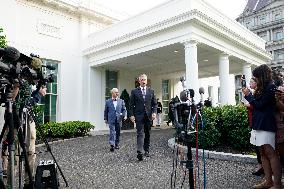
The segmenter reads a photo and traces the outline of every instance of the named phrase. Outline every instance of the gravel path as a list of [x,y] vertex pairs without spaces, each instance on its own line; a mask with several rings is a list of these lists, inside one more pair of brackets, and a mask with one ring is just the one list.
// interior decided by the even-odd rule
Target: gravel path
[[[135,141],[136,137],[135,133],[123,133],[121,137],[121,148],[113,152],[109,152],[108,139],[108,135],[85,137],[52,144],[52,150],[67,179],[69,184],[69,188],[91,189],[95,188],[114,189],[124,188],[129,189],[135,188],[140,189],[158,189],[171,188],[170,181],[170,176],[172,172],[172,161],[173,159],[172,150],[168,147],[167,140],[173,136],[173,129],[165,129],[161,130],[153,130],[151,136],[151,153],[149,158],[144,158],[143,162],[137,162],[136,155]],[[260,182],[260,178],[250,175],[255,168],[255,164],[249,164],[210,159],[206,160],[206,175],[207,179],[206,188],[211,189],[243,189],[252,188],[253,184]],[[44,152],[45,147],[40,147],[36,150],[43,153],[39,153],[37,158],[38,160],[47,159],[51,159],[49,153]],[[177,172],[178,178],[176,182],[176,188],[180,188],[182,178],[182,170],[178,168]],[[61,188],[66,188],[62,178],[60,177]],[[201,181],[200,185],[203,189],[202,181],[203,177],[201,173],[200,177]],[[184,188],[189,188],[186,179]],[[202,173],[202,167],[199,171]]]

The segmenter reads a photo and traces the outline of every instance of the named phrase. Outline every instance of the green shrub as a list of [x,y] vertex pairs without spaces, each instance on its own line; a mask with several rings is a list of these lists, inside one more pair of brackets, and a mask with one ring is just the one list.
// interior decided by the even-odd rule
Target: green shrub
[[238,106],[226,106],[222,107],[222,120],[223,122],[221,130],[220,128],[221,136],[225,142],[234,148],[239,150],[242,149],[247,149],[251,146],[249,142],[250,136],[250,130],[248,119],[248,115],[246,107],[237,105]]
[[7,46],[7,42],[6,35],[2,34],[3,32],[3,28],[0,27],[0,48],[3,48]]
[[[202,123],[200,118],[199,116],[198,123],[198,142],[199,148],[203,148],[207,149],[207,148],[215,146],[219,144],[221,135],[217,128],[217,127],[219,120],[218,111],[216,111],[216,108],[207,108],[205,107],[202,111],[203,122]],[[195,146],[196,144],[196,134],[192,134],[194,135],[191,135],[191,145]],[[193,123],[195,128],[196,128],[196,121]]]
[[[95,127],[88,122],[80,121],[68,121],[66,122],[59,123],[55,122],[51,122],[41,125],[39,129],[40,129],[45,136],[55,138],[68,138],[72,137],[85,136],[90,130],[94,128]],[[39,135],[41,134],[39,133],[38,133]]]
[[203,112],[203,127],[202,129],[202,124],[199,125],[199,144],[201,148],[206,148],[218,145],[220,142],[221,133],[219,132],[218,127],[219,120],[218,111],[216,111],[216,108],[204,108],[202,114]]
[[[250,132],[251,128],[249,126],[247,109],[243,106],[225,106],[221,107],[217,107],[209,108],[204,107],[202,111],[203,120],[203,124],[204,128],[202,128],[201,119],[198,120],[199,125],[198,130],[199,130],[198,135],[198,141],[199,147],[207,149],[218,145],[223,146],[230,146],[235,149],[240,150],[249,150],[252,146],[249,141],[250,137]],[[191,135],[191,145],[195,146],[196,135]],[[194,122],[194,127],[196,124]]]

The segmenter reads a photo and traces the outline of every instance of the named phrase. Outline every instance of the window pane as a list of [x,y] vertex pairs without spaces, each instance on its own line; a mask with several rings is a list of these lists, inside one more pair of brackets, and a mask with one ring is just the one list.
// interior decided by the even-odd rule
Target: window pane
[[59,71],[58,70],[58,61],[44,59],[43,62],[44,65],[49,65],[54,67],[55,69],[56,70],[51,70],[44,68],[44,71],[47,77],[51,74],[54,82],[52,83],[47,83],[47,95],[43,98],[42,98],[41,102],[45,104],[44,113],[44,121],[45,123],[51,121],[56,121],[56,112],[57,106],[56,108],[57,90],[57,80]]
[[57,94],[57,85],[58,84],[54,83],[52,85],[52,92],[53,94]]
[[51,98],[51,113],[50,111],[51,115],[54,115],[55,117],[56,113],[56,104],[57,96],[56,95],[52,95]]
[[46,95],[45,98],[45,104],[44,113],[45,117],[44,115],[44,121],[45,123],[50,121],[49,117],[50,113],[50,105],[49,107],[50,101],[50,95]]
[[170,99],[169,92],[169,80],[162,80],[162,97],[163,113],[163,120],[166,120],[164,121],[168,120],[168,113],[169,97]]
[[53,84],[49,83],[47,85],[47,93],[52,93],[52,85]]
[[105,99],[107,99],[111,97],[110,89],[111,90],[113,88],[117,88],[118,72],[114,71],[112,71],[106,70],[106,84],[105,95]]
[[162,99],[163,100],[168,100],[169,98],[169,94],[163,94]]
[[163,108],[164,108],[168,107],[169,101],[163,101],[162,104]]

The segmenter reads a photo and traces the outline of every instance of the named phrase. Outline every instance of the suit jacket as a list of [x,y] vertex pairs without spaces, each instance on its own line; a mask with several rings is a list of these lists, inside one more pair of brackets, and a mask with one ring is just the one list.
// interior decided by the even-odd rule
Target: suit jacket
[[113,124],[117,121],[118,123],[122,122],[122,118],[125,117],[127,112],[126,111],[124,100],[120,99],[117,99],[117,104],[116,109],[115,109],[112,98],[110,99],[108,99],[105,104],[104,116],[104,120],[106,120],[108,124]]
[[157,102],[156,98],[154,94],[154,90],[148,87],[146,87],[146,93],[145,100],[144,100],[140,86],[136,88],[131,91],[130,102],[130,106],[129,115],[131,116],[135,116],[135,120],[138,121],[142,121],[144,117],[145,113],[146,113],[150,121],[151,119],[152,121],[152,113],[157,113]]
[[274,132],[277,130],[275,116],[275,96],[274,98],[275,92],[272,90],[276,88],[274,84],[270,83],[263,91],[262,95],[258,97],[253,96],[251,93],[247,96],[245,96],[245,99],[253,106],[252,117],[252,128],[255,130],[260,130]]

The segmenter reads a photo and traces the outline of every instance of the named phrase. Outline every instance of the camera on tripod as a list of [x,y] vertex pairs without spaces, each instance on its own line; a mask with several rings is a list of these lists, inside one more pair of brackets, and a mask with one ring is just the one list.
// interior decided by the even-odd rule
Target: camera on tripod
[[[21,53],[16,49],[12,47],[7,47],[3,49],[0,47],[0,102],[5,104],[6,109],[5,116],[5,124],[1,134],[0,140],[1,142],[5,131],[8,129],[7,142],[8,140],[9,162],[9,171],[10,173],[8,177],[7,188],[14,188],[15,184],[15,174],[14,170],[15,164],[14,165],[15,143],[14,136],[15,128],[17,129],[17,133],[19,148],[21,159],[19,162],[19,181],[19,188],[22,188],[23,174],[22,168],[27,172],[29,180],[29,188],[34,188],[33,177],[29,164],[28,155],[26,147],[26,136],[27,129],[30,128],[30,122],[34,120],[36,128],[39,124],[39,121],[37,120],[37,116],[33,110],[33,106],[40,100],[42,93],[41,88],[47,84],[54,81],[53,74],[46,74],[44,68],[51,70],[55,70],[55,68],[49,65],[45,66],[42,62],[38,55],[30,54],[30,56]],[[67,182],[51,151],[51,149],[40,128],[38,130],[48,150],[53,157],[54,163],[50,163],[47,167],[53,167],[54,171],[54,164],[58,168],[67,186],[68,186]],[[36,90],[30,94],[31,85],[36,85]],[[41,180],[36,183],[42,185],[42,181],[48,183],[50,182]],[[52,173],[52,178],[56,179],[57,175]],[[17,95],[20,100],[14,100]],[[58,182],[54,182],[53,186],[57,185]],[[21,92],[25,93],[23,96]],[[25,165],[24,169],[22,165]],[[36,188],[40,188],[37,185]]]
[[[196,121],[200,118],[202,124],[203,124],[201,112],[201,109],[203,105],[203,101],[202,96],[204,93],[204,88],[201,87],[199,90],[200,96],[200,101],[196,104],[194,100],[194,94],[195,94],[193,89],[186,89],[185,83],[185,78],[181,76],[180,82],[181,80],[184,90],[180,94],[180,98],[181,102],[176,103],[172,106],[172,110],[174,113],[174,117],[176,128],[176,143],[180,144],[187,147],[187,151],[186,160],[182,159],[179,163],[185,166],[188,170],[188,178],[189,188],[192,189],[194,188],[193,164],[191,147],[192,145],[193,134],[198,134],[194,126],[195,121]],[[174,155],[174,160],[175,158],[179,155]],[[171,177],[173,178],[174,173]]]

